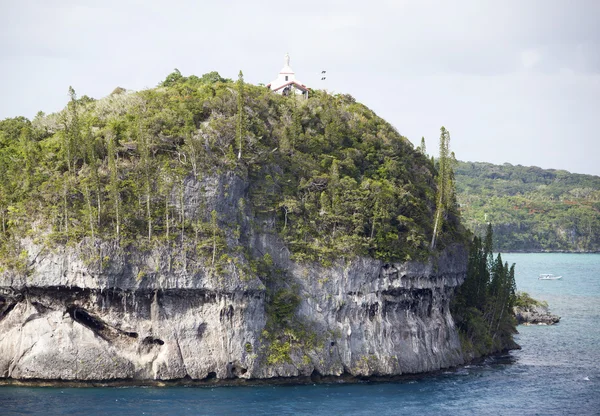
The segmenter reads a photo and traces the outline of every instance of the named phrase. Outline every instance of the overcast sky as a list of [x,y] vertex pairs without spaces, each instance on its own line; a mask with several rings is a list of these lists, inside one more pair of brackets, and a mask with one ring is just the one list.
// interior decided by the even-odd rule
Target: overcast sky
[[[310,87],[350,94],[386,119],[417,146],[424,135],[430,153],[436,153],[440,125],[451,132],[451,146],[460,160],[529,165],[600,175],[600,0],[407,1],[349,0],[258,1],[58,0],[0,0],[0,119],[21,115],[31,118],[39,111],[54,112],[66,105],[68,88],[71,84],[79,94],[101,99],[118,86],[135,90],[154,87],[177,67],[184,75],[199,75],[216,69],[224,77],[235,78],[241,68],[247,82],[265,84],[274,79],[283,65],[283,54],[289,52],[297,78]],[[327,80],[321,81],[320,71],[327,70]]]

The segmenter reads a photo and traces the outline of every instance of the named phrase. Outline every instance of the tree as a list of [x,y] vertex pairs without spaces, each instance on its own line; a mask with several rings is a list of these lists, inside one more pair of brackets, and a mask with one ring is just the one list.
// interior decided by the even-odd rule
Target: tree
[[146,213],[147,231],[148,241],[151,241],[152,237],[152,224],[151,197],[152,186],[151,169],[150,142],[150,136],[143,125],[143,121],[146,111],[146,102],[141,102],[137,109],[136,120],[138,149],[140,156],[142,175],[142,180],[145,197]]
[[425,140],[423,136],[421,139],[420,145],[417,148],[418,151],[424,155],[427,155],[426,146]]
[[214,266],[215,259],[216,255],[217,245],[217,239],[219,230],[218,226],[217,219],[218,218],[216,210],[212,210],[211,213],[211,220],[212,242],[212,258],[211,265]]
[[20,157],[23,162],[24,184],[24,190],[28,190],[32,184],[37,157],[36,146],[32,139],[31,127],[24,127],[21,131],[19,138],[19,149]]
[[118,171],[117,169],[116,136],[114,127],[107,132],[107,148],[108,156],[109,178],[109,193],[112,204],[114,208],[115,218],[115,237],[119,242],[120,236],[120,199]]
[[63,114],[64,138],[64,145],[63,149],[69,172],[74,170],[81,144],[80,135],[81,137],[81,131],[79,117],[79,105],[75,91],[70,85],[68,91],[70,99],[68,106],[68,113]]
[[238,160],[241,159],[242,153],[242,145],[244,137],[246,133],[245,128],[246,119],[245,115],[244,102],[244,83],[243,74],[240,69],[238,76],[237,87],[237,113],[236,136],[236,140],[238,144]]
[[474,237],[469,248],[469,256],[466,279],[460,288],[452,304],[452,314],[455,318],[460,331],[466,336],[475,353],[484,354],[497,351],[513,345],[512,335],[515,331],[515,321],[511,312],[515,302],[516,291],[515,280],[515,265],[510,266],[503,262],[500,254],[494,259],[492,253],[492,228],[490,224],[483,243],[478,237]]
[[173,86],[178,83],[184,80],[185,80],[180,71],[176,68],[175,68],[173,72],[166,77],[166,78],[160,85],[164,87],[168,87]]
[[284,226],[282,232],[286,232],[288,221],[288,214],[292,214],[298,210],[299,206],[298,202],[295,198],[291,197],[287,197],[277,205],[284,210]]
[[229,81],[226,79],[221,77],[219,73],[216,71],[211,71],[213,72],[206,73],[202,75],[199,79],[201,83],[206,84],[213,84],[217,82],[224,82]]
[[450,134],[442,125],[441,130],[439,149],[437,184],[437,204],[434,222],[434,229],[431,244],[431,250],[435,249],[436,240],[441,229],[444,218],[454,199],[454,187],[452,181],[453,174],[452,172],[453,158],[449,152]]

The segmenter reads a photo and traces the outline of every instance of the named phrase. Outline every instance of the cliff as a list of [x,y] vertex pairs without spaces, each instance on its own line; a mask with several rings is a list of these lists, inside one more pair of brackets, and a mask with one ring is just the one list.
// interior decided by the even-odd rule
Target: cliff
[[[426,372],[463,363],[458,336],[449,312],[449,301],[455,287],[464,277],[464,264],[460,260],[460,252],[443,255],[435,272],[432,263],[385,264],[371,259],[361,259],[332,268],[294,266],[291,275],[302,299],[298,308],[298,315],[316,336],[311,349],[295,349],[292,339],[290,361],[268,364],[262,332],[267,321],[264,289],[258,280],[248,282],[230,281],[225,285],[205,276],[174,275],[161,270],[162,278],[153,282],[137,281],[134,275],[121,270],[110,271],[99,279],[83,266],[76,253],[50,255],[39,260],[41,272],[35,273],[27,282],[2,280],[2,319],[0,323],[0,374],[4,377],[20,379],[100,380],[121,379],[162,379],[250,378],[283,377],[317,374],[366,376]],[[151,255],[146,261],[157,261]]]
[[465,234],[453,205],[445,210],[435,250],[430,249],[436,205],[436,170],[434,164],[391,126],[348,95],[331,96],[315,90],[307,101],[275,95],[265,88],[209,77],[188,77],[137,94],[119,91],[104,99],[78,98],[71,88],[71,100],[63,111],[30,121],[20,118],[0,122],[0,233],[0,376],[6,379],[99,380],[258,379],[307,375],[385,376],[429,371],[461,364],[464,360],[449,304],[466,273]]
[[[181,259],[180,250],[156,249],[143,252],[136,250],[128,251],[105,242],[94,248],[106,260],[104,265],[88,262],[92,250],[84,240],[75,246],[47,249],[29,240],[22,242],[28,254],[29,273],[4,272],[0,279],[0,376],[14,379],[87,380],[133,379],[141,380],[261,378],[321,375],[383,376],[431,371],[463,363],[460,341],[448,306],[455,289],[462,282],[466,272],[466,253],[460,245],[452,246],[425,262],[387,262],[366,257],[334,262],[331,266],[293,262],[282,239],[274,232],[258,232],[250,227],[250,217],[245,217],[251,250],[258,255],[268,254],[273,260],[273,267],[286,271],[284,280],[276,287],[291,288],[299,300],[293,311],[294,322],[283,324],[275,341],[265,333],[271,312],[268,303],[269,281],[262,276],[243,277],[232,267],[223,276],[212,273],[208,267],[174,269],[172,259]],[[205,179],[204,186],[211,185],[215,192],[207,196],[208,204],[219,208],[224,222],[238,210],[232,202],[247,190],[239,177],[226,176]],[[199,189],[202,185],[190,179],[187,190]],[[219,191],[227,183],[230,194],[225,199]],[[299,339],[296,325],[301,325],[303,339]],[[140,277],[140,270],[152,271]],[[187,208],[194,210],[190,197]],[[273,349],[273,341],[282,352]]]

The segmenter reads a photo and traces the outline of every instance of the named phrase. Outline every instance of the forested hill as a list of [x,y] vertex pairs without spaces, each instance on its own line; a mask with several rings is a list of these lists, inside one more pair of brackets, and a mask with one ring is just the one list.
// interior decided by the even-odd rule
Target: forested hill
[[484,235],[487,220],[494,225],[494,247],[500,251],[572,251],[579,252],[600,251],[600,176],[569,173],[563,170],[543,169],[535,167],[514,166],[510,164],[498,165],[476,162],[458,162],[455,171],[457,195],[465,225],[479,235]]
[[[49,115],[39,114],[31,121],[21,117],[0,121],[0,260],[8,267],[24,267],[20,239],[29,235],[49,246],[87,241],[116,241],[120,246],[145,248],[178,244],[193,258],[213,265],[234,260],[245,263],[246,235],[236,224],[224,222],[219,208],[202,207],[195,213],[182,209],[189,187],[207,177],[237,177],[248,187],[236,203],[242,213],[249,207],[256,218],[268,217],[297,260],[320,261],[348,256],[367,255],[377,258],[402,260],[428,257],[433,228],[436,170],[433,164],[393,127],[348,95],[332,95],[312,90],[309,100],[280,96],[263,87],[244,84],[242,74],[237,82],[222,78],[216,73],[184,77],[177,71],[169,75],[157,88],[131,93],[118,87],[110,96],[97,100],[69,91],[71,99],[61,112]],[[441,230],[440,246],[453,241],[460,226],[457,217],[449,212]]]

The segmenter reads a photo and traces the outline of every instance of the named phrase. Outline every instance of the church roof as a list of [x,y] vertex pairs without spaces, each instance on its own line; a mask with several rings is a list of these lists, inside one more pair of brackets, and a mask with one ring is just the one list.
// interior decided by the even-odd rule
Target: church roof
[[[273,91],[277,91],[287,86],[292,84],[294,85],[303,91],[309,91],[310,89],[305,85],[298,82],[294,80],[292,80],[276,87]],[[271,87],[271,83],[270,83],[265,86],[269,88]]]

